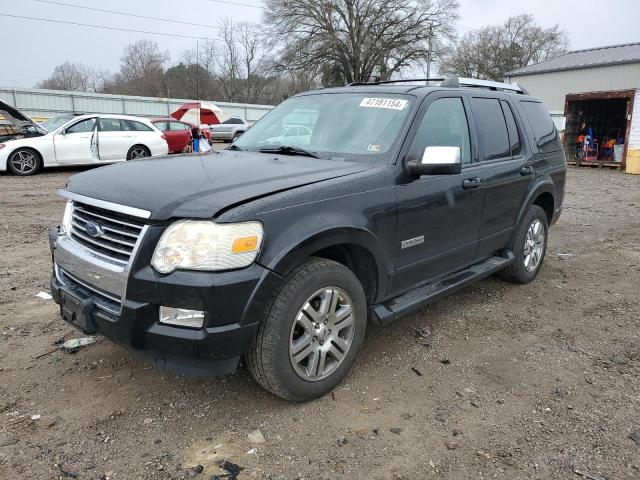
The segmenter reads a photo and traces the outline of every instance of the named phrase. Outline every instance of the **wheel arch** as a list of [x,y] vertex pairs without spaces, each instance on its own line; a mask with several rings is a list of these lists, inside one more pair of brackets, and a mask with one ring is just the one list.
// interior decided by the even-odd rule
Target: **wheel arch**
[[299,242],[276,259],[270,267],[279,274],[286,275],[310,257],[319,257],[335,261],[344,265],[351,270],[359,279],[365,291],[368,303],[376,303],[377,299],[386,291],[388,279],[388,267],[385,263],[384,251],[377,238],[371,232],[359,228],[348,227],[344,228],[337,228],[316,233]]
[[531,189],[522,205],[521,205],[516,225],[519,225],[527,211],[532,205],[538,205],[544,210],[547,216],[548,224],[551,225],[555,209],[555,202],[556,194],[554,185],[550,180],[546,180],[538,183],[535,187]]

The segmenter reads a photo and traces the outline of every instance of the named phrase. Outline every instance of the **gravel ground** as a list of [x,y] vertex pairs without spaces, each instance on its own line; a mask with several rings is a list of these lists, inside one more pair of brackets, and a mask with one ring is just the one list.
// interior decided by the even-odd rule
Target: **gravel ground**
[[[83,479],[236,479],[387,479],[639,479],[640,470],[640,426],[640,177],[602,169],[569,169],[564,215],[552,230],[545,264],[536,282],[521,287],[490,278],[384,328],[371,327],[352,374],[334,393],[308,404],[289,404],[262,391],[244,370],[226,378],[198,379],[170,375],[131,358],[125,351],[105,340],[71,355],[55,350],[55,341],[78,334],[59,319],[55,303],[34,296],[48,289],[50,266],[46,229],[62,217],[63,203],[55,193],[75,170],[48,171],[34,178],[0,177],[0,456],[0,479],[78,478]],[[248,434],[260,429],[265,443],[250,443]]]

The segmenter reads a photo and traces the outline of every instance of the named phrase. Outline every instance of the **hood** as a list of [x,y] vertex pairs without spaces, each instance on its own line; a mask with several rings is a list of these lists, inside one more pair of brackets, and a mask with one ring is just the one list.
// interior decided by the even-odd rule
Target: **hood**
[[372,168],[372,164],[327,160],[295,156],[273,155],[253,152],[225,150],[203,154],[182,155],[120,163],[74,175],[66,186],[70,192],[93,198],[151,211],[151,219],[162,220],[174,217],[201,218],[212,218],[228,208],[271,194],[318,182],[359,172]]
[[17,109],[0,100],[0,129],[0,142],[10,140],[16,138],[20,138],[30,135],[28,131],[29,127],[38,127],[37,123],[21,112]]
[[4,122],[0,119],[0,123],[6,122],[15,128],[20,130],[30,126],[37,126],[36,122],[35,122],[17,109],[0,100],[0,114],[4,118]]

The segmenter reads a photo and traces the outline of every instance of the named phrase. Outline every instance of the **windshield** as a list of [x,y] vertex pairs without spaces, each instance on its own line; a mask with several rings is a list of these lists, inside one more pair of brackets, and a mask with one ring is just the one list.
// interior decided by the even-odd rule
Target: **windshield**
[[384,154],[390,151],[397,142],[399,134],[409,114],[413,102],[412,97],[389,94],[348,94],[316,94],[292,98],[279,105],[244,133],[233,145],[238,148],[255,151],[279,149],[281,147],[293,147],[307,151],[321,158],[372,161],[388,159]]
[[53,117],[46,121],[40,123],[41,126],[45,128],[49,132],[51,132],[70,121],[76,116],[72,115],[62,115],[60,116]]

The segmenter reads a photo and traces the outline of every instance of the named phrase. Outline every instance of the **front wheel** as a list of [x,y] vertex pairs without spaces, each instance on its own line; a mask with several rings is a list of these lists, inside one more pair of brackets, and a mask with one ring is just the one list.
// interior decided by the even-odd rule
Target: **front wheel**
[[290,401],[307,401],[320,397],[333,389],[345,378],[353,364],[365,333],[367,313],[365,294],[356,276],[345,266],[333,261],[315,258],[303,264],[289,275],[261,323],[252,349],[246,357],[247,366],[258,383],[273,394]]
[[29,149],[18,149],[9,156],[8,163],[8,168],[13,174],[21,176],[27,176],[36,174],[41,169],[41,160],[38,154]]
[[504,279],[511,282],[524,284],[532,281],[538,274],[543,262],[546,250],[548,235],[548,223],[545,211],[537,205],[533,205],[525,215],[512,241],[511,248],[515,256],[514,262],[500,272],[499,276]]

